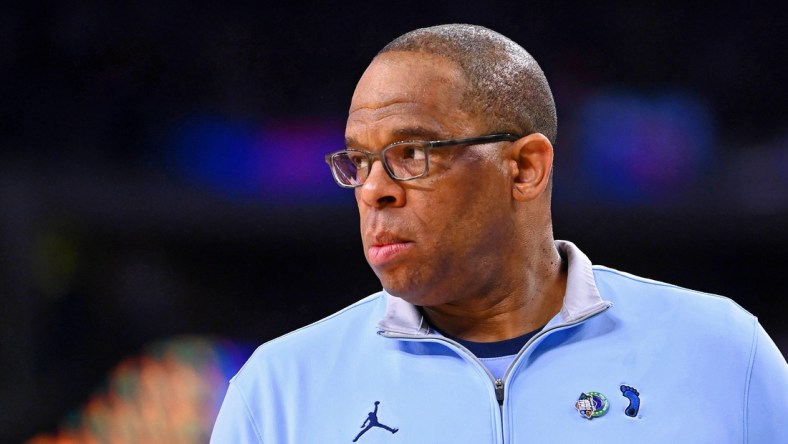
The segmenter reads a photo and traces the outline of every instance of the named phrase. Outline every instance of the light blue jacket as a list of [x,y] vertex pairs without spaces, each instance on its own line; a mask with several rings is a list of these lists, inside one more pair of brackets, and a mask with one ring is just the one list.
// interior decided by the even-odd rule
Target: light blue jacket
[[687,290],[595,265],[571,243],[558,241],[558,246],[570,263],[563,309],[522,349],[502,380],[496,380],[464,347],[429,330],[414,306],[385,292],[376,293],[323,320],[262,345],[232,380],[213,431],[212,443],[316,444],[321,443],[418,444],[549,443],[788,443],[788,364],[754,317],[727,298]]

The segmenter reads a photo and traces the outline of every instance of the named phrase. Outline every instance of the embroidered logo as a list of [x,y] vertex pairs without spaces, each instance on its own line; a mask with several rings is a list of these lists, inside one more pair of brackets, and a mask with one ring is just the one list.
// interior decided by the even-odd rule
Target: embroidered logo
[[380,423],[377,416],[378,411],[379,401],[374,401],[374,411],[368,413],[368,416],[362,424],[361,427],[363,430],[351,441],[357,442],[359,438],[363,435],[368,431],[374,427],[378,427],[386,430],[393,434],[397,432],[399,429],[390,427]]
[[625,414],[630,417],[636,417],[639,411],[640,403],[639,392],[633,387],[626,385],[621,384],[620,389],[623,396],[629,400],[629,405],[625,410]]
[[575,407],[582,416],[588,419],[592,419],[603,415],[609,410],[609,404],[607,398],[599,392],[592,392],[582,393],[576,402]]

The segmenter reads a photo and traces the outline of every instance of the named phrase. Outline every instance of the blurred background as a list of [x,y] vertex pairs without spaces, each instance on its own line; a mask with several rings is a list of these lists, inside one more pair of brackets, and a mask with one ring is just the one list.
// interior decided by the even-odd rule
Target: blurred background
[[[380,288],[362,255],[353,195],[335,186],[322,156],[342,146],[345,115],[355,83],[377,50],[393,38],[416,27],[465,21],[491,27],[521,44],[538,59],[554,89],[559,115],[554,201],[556,238],[573,240],[596,263],[688,287],[729,296],[760,319],[785,354],[788,350],[784,272],[788,242],[788,142],[785,7],[781,2],[575,1],[513,2],[257,2],[250,4],[85,1],[4,3],[0,17],[0,401],[0,442],[14,443],[89,426],[94,435],[109,428],[108,401],[117,412],[132,390],[128,371],[156,380],[172,359],[188,367],[190,393],[215,410],[177,414],[199,417],[192,442],[204,441],[227,381],[256,345],[329,314]],[[75,435],[57,442],[89,442]],[[196,387],[210,378],[212,390]]]

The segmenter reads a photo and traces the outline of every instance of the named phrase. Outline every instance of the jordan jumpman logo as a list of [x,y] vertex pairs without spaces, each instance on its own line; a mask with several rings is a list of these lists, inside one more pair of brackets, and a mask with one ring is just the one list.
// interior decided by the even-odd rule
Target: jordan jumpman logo
[[393,434],[397,432],[399,428],[392,428],[378,422],[377,414],[378,410],[379,401],[374,401],[374,411],[369,413],[367,418],[360,427],[364,429],[353,439],[353,442],[356,442],[361,436],[372,428],[377,427],[385,429]]

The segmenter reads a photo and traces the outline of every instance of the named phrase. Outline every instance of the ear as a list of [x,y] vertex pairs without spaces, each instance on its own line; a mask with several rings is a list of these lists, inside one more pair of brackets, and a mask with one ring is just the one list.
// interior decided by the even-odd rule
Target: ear
[[530,201],[541,195],[548,189],[553,163],[554,154],[552,145],[548,138],[539,132],[517,139],[512,145],[510,153],[513,178],[513,197],[519,201]]

